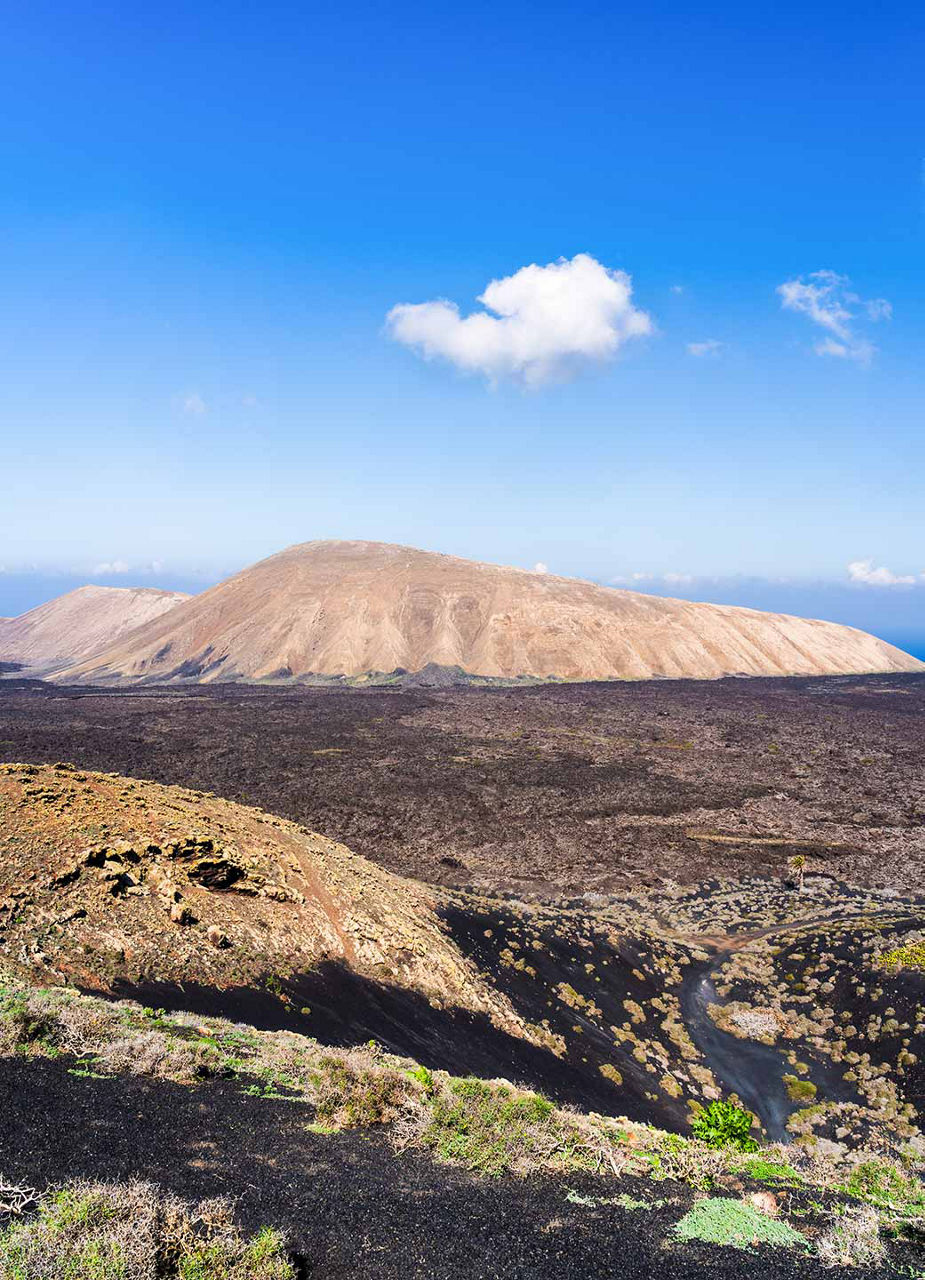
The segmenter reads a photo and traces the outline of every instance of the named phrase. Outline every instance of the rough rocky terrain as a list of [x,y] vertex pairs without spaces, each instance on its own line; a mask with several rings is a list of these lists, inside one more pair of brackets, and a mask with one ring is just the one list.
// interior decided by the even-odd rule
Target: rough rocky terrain
[[530,689],[406,690],[283,690],[240,687],[99,691],[0,681],[0,760],[59,761],[207,790],[293,819],[393,871],[422,880],[548,895],[620,892],[628,888],[758,874],[780,879],[789,858],[802,852],[811,869],[854,884],[917,891],[925,882],[925,677],[908,675],[886,677],[546,686]]
[[72,683],[275,680],[417,671],[431,664],[491,678],[642,679],[653,677],[712,678],[728,674],[779,675],[924,670],[923,663],[871,635],[842,625],[738,608],[665,599],[566,578],[485,564],[383,543],[321,541],[294,546],[251,567],[184,603],[179,609],[113,641],[64,670],[55,678]]
[[[916,1132],[924,994],[916,975],[879,980],[878,956],[919,933],[925,921],[919,898],[869,895],[812,875],[803,891],[770,881],[725,882],[577,904],[543,904],[424,886],[392,875],[334,843],[280,819],[207,795],[66,766],[0,765],[0,952],[10,972],[141,999],[150,1004],[216,1013],[258,1026],[286,1026],[342,1044],[371,1037],[422,1062],[491,1075],[506,1071],[560,1099],[603,1108],[670,1128],[686,1127],[690,1108],[732,1091],[746,1097],[770,1137],[781,1139],[808,1093],[785,1091],[793,1070],[811,1091],[819,1124],[838,1125],[848,1113],[856,1137],[875,1121],[905,1139]],[[762,1043],[793,1041],[802,1058],[772,1048],[744,1079],[735,1076],[735,1035]],[[738,974],[763,976],[766,988],[726,1007],[721,996],[738,995]],[[757,965],[780,951],[788,957],[774,986]],[[759,1032],[735,1021],[738,1006],[766,1017]],[[804,936],[814,948],[814,966],[795,963]]]
[[128,632],[160,616],[189,598],[186,594],[147,588],[120,588],[87,585],[39,606],[16,618],[0,618],[0,672],[6,663],[34,670],[46,669],[81,660],[101,647],[119,640]]

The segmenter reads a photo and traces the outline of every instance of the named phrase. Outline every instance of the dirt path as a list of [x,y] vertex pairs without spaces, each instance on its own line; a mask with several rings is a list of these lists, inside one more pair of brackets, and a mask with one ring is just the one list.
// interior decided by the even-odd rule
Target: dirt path
[[[680,993],[681,1012],[688,1033],[714,1075],[727,1092],[736,1092],[744,1105],[757,1115],[770,1141],[790,1142],[787,1121],[800,1104],[790,1099],[782,1077],[793,1070],[783,1051],[772,1045],[736,1036],[720,1028],[709,1015],[708,1005],[725,1003],[716,990],[714,979],[730,956],[753,942],[782,934],[791,934],[810,928],[892,916],[890,912],[869,912],[853,916],[849,914],[801,919],[724,940],[726,945],[714,945],[713,953],[707,961],[691,964],[686,970]],[[855,1101],[857,1095],[843,1081],[840,1072],[813,1059],[807,1079],[816,1085],[821,1096],[830,1101]]]

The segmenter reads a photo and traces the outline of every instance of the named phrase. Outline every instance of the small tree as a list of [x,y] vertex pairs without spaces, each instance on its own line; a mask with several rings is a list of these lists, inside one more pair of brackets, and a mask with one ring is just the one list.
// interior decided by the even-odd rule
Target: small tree
[[806,860],[804,855],[798,854],[788,858],[788,865],[791,871],[796,874],[798,882],[798,890],[803,893],[804,887],[804,879]]

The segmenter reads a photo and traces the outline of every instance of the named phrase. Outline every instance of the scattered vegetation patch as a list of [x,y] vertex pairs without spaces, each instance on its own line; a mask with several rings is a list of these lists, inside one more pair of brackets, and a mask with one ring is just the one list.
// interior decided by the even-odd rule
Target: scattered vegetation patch
[[809,1081],[800,1079],[792,1074],[783,1076],[783,1081],[786,1087],[788,1096],[792,1101],[801,1102],[812,1102],[817,1096],[817,1086]]
[[674,1233],[677,1238],[686,1241],[698,1240],[708,1243],[744,1249],[749,1249],[760,1244],[790,1248],[806,1248],[806,1238],[787,1223],[762,1213],[751,1204],[725,1197],[715,1197],[702,1200],[693,1206],[675,1226]]

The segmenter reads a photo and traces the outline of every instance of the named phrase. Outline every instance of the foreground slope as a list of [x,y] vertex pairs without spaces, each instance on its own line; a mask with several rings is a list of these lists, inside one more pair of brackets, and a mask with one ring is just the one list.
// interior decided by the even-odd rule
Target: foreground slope
[[87,585],[43,604],[16,618],[0,619],[0,660],[35,668],[80,660],[104,645],[119,641],[130,631],[159,617],[189,598],[187,594],[147,588],[122,588]]
[[[0,767],[0,968],[23,979],[66,984],[141,1000],[145,1005],[219,1015],[270,1029],[284,1027],[335,1045],[375,1042],[436,1068],[524,1082],[558,1100],[682,1130],[692,1108],[734,1090],[756,1113],[768,1137],[838,1138],[890,1132],[890,1143],[915,1137],[925,1012],[920,976],[883,978],[877,954],[922,934],[923,903],[893,895],[881,901],[821,877],[801,895],[774,881],[723,882],[569,906],[535,903],[425,886],[383,871],[336,843],[289,822],[203,793],[57,766],[5,765]],[[803,1086],[790,1088],[797,1062]]]
[[[870,896],[812,877],[799,893],[773,882],[718,883],[572,908],[432,890],[387,874],[303,828],[204,794],[56,765],[0,767],[0,1167],[0,1273],[38,1279],[111,1254],[121,1262],[131,1241],[132,1276],[183,1277],[206,1258],[216,1278],[399,1277],[689,1277],[741,1276],[744,1249],[764,1276],[821,1280],[832,1264],[876,1266],[880,1275],[920,1275],[925,1141],[916,1123],[922,1091],[922,900]],[[761,1123],[728,1103],[702,1112],[701,1103],[734,1090]],[[523,1084],[588,1108],[559,1108]],[[194,1203],[222,1193],[228,1205]],[[692,1138],[677,1135],[693,1114]]]
[[60,673],[60,681],[287,679],[311,674],[359,676],[369,672],[417,671],[431,664],[495,678],[640,679],[655,677],[713,678],[726,674],[805,675],[924,669],[916,659],[866,633],[840,625],[744,609],[659,598],[580,581],[475,562],[378,542],[320,542],[300,544],[249,568]]

